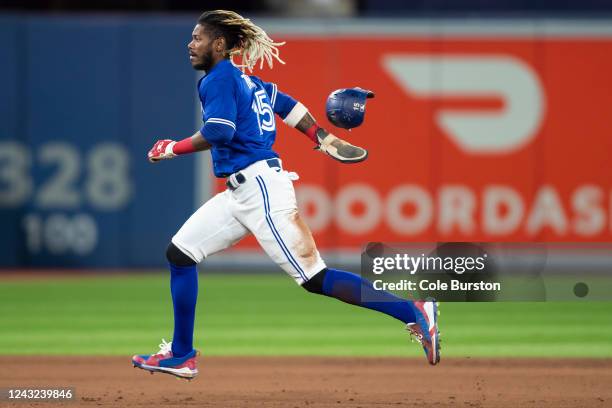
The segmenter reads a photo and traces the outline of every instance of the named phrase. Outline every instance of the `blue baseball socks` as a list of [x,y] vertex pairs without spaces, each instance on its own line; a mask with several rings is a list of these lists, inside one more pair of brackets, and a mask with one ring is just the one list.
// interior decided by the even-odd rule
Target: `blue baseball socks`
[[193,338],[195,315],[196,304],[198,292],[198,274],[196,265],[186,266],[178,266],[170,263],[171,275],[171,290],[174,313],[174,333],[172,341],[172,351],[174,357],[181,357],[186,355],[193,350]]
[[405,323],[411,323],[416,321],[415,313],[412,302],[398,297],[388,292],[384,291],[375,290],[371,282],[356,274],[330,268],[326,268],[302,285],[305,289],[311,292],[316,293],[335,298],[344,302],[384,313]]
[[[372,284],[358,275],[340,270],[328,268],[320,272],[307,282],[303,284],[304,288],[312,292],[335,298],[344,302],[384,313],[405,323],[412,323],[416,320],[412,302],[398,297],[388,292],[375,290]],[[193,338],[196,302],[198,293],[198,275],[196,265],[186,266],[180,266],[170,263],[171,275],[171,289],[174,311],[174,333],[172,343],[172,349],[174,357],[181,357],[193,351]]]

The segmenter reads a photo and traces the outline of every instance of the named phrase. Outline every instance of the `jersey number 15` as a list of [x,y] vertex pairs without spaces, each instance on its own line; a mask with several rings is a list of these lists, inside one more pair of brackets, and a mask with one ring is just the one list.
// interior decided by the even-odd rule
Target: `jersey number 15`
[[267,101],[267,95],[264,89],[255,92],[255,99],[252,104],[252,110],[256,113],[260,134],[261,136],[264,130],[267,131],[275,131],[275,121],[273,109]]

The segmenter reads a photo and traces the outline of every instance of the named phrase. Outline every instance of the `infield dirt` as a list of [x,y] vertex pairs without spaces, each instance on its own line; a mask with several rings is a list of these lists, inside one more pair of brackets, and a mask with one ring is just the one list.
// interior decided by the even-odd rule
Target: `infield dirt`
[[130,407],[154,406],[173,407],[351,407],[396,407],[401,406],[438,407],[612,407],[612,360],[564,359],[478,359],[466,358],[446,359],[437,367],[429,367],[423,359],[383,358],[239,357],[200,357],[198,378],[189,382],[159,373],[152,375],[140,369],[131,368],[130,357],[33,357],[1,356],[0,361],[0,387],[26,388],[74,387],[76,398],[71,402],[36,403],[0,401],[0,406],[19,407],[37,406]]

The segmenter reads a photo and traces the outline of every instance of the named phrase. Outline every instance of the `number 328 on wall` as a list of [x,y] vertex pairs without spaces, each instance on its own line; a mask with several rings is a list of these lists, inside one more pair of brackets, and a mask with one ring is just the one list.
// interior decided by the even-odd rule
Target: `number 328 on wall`
[[[132,188],[129,176],[129,157],[125,147],[114,143],[104,143],[96,145],[83,157],[76,147],[68,143],[60,142],[51,142],[43,144],[34,152],[26,145],[12,141],[0,142],[0,208],[13,208],[23,206],[31,200],[33,204],[42,209],[77,209],[86,201],[95,209],[109,211],[116,210],[125,206],[131,198]],[[35,190],[32,168],[35,163],[43,167],[54,167],[54,172]],[[85,174],[82,190],[77,187],[83,170]]]

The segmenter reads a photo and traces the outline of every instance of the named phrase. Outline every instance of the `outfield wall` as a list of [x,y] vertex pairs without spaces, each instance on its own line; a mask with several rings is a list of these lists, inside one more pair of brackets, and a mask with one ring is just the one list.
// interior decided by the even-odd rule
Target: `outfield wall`
[[[332,262],[355,263],[360,246],[367,241],[528,241],[607,242],[612,238],[612,179],[607,160],[612,143],[611,101],[612,23],[600,20],[537,20],[351,20],[289,21],[257,20],[276,39],[288,41],[280,53],[287,64],[257,74],[303,101],[324,124],[325,96],[335,88],[357,86],[372,89],[378,96],[368,103],[366,124],[350,133],[337,133],[370,149],[368,162],[355,166],[342,166],[316,153],[305,138],[280,123],[276,150],[282,155],[286,168],[301,174],[296,189],[304,217],[312,228],[321,251],[331,255]],[[169,238],[194,209],[223,185],[211,179],[207,154],[152,166],[146,162],[146,153],[155,138],[183,138],[199,126],[199,109],[195,92],[196,77],[185,55],[194,18],[130,17],[113,15],[102,16],[0,16],[0,90],[0,216],[0,267],[163,267],[163,253]],[[252,237],[227,254],[210,260],[213,266],[266,264]]]

